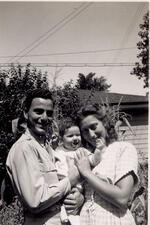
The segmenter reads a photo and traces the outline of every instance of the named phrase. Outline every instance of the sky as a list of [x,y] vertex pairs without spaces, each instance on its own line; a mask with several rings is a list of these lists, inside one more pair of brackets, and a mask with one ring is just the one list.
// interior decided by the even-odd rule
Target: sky
[[130,74],[133,68],[133,64],[138,61],[137,57],[138,51],[136,45],[140,38],[137,33],[140,31],[139,24],[143,22],[143,16],[148,10],[149,5],[148,1],[121,2],[79,2],[75,1],[61,2],[11,2],[0,2],[0,63],[1,67],[5,63],[15,62],[24,63],[30,63],[36,66],[40,70],[48,72],[48,81],[53,84],[55,76],[57,85],[62,85],[72,79],[74,84],[78,78],[78,74],[82,73],[86,75],[91,72],[96,73],[95,77],[104,76],[107,80],[108,84],[111,84],[110,92],[137,95],[145,95],[146,91],[143,87],[144,83],[135,76]]

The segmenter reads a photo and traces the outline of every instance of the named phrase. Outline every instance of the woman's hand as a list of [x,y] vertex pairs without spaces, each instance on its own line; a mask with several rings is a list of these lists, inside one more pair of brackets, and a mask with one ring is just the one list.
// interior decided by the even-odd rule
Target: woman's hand
[[75,164],[77,167],[80,173],[83,177],[88,175],[92,172],[91,169],[90,163],[89,161],[87,152],[82,150],[83,149],[79,149],[76,151]]
[[70,181],[71,187],[75,186],[79,181],[80,183],[80,174],[76,165],[73,164],[71,160],[68,159],[70,158],[66,158],[68,167],[68,177]]

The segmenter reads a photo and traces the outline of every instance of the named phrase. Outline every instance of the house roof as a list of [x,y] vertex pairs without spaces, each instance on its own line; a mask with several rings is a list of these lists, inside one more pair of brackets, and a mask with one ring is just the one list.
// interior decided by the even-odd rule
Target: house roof
[[79,96],[81,100],[81,102],[84,102],[90,98],[93,103],[96,102],[100,102],[100,103],[104,102],[108,102],[110,104],[118,104],[121,100],[121,104],[148,104],[148,96],[132,95],[124,94],[114,93],[99,91],[94,91],[93,93],[89,90],[79,90]]

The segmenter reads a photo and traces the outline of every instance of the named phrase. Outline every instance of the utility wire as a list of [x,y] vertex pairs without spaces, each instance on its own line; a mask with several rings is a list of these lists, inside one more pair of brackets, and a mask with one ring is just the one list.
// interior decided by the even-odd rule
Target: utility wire
[[[60,21],[55,25],[48,31],[35,41],[24,49],[17,54],[15,58],[18,57],[19,57],[18,60],[19,60],[24,57],[34,49],[36,48],[50,37],[65,26],[67,24],[75,18],[80,14],[92,4],[94,3],[92,2],[88,2],[90,3],[83,3],[77,8],[72,12]],[[21,53],[26,50],[30,48],[31,47],[32,47],[31,49],[27,51],[24,55],[20,56]]]
[[[132,63],[33,63],[30,65],[37,67],[58,67],[56,68],[61,67],[132,67],[136,64]],[[0,67],[10,67],[13,65],[10,63],[0,63]],[[22,63],[20,64],[19,65],[24,66],[28,65],[26,63]],[[16,66],[19,64],[15,63],[17,64],[12,64],[15,66]]]
[[[142,12],[144,5],[141,6],[140,2],[139,5],[138,5],[134,15],[133,16],[131,21],[130,22],[130,23],[127,28],[124,35],[120,45],[123,48],[125,46],[125,42],[126,44],[128,40],[130,35],[133,30],[135,25],[138,20],[138,19]],[[113,63],[117,61],[121,54],[121,50],[117,52],[115,56],[114,55]],[[110,75],[112,73],[113,69],[112,70],[108,69],[107,75],[108,74]]]
[[21,53],[22,53],[31,47],[33,46],[31,45],[33,45],[37,42],[39,41],[50,32],[54,29],[65,20],[69,17],[71,16],[74,11],[75,10],[77,10],[85,4],[86,3],[82,3],[79,7],[75,9],[70,13],[61,20],[56,24],[50,28],[50,29],[40,36],[34,41],[28,45],[14,56],[15,57],[12,57],[9,61],[13,60],[13,58],[19,57]]
[[[96,53],[107,52],[116,51],[125,50],[129,50],[136,49],[136,47],[127,47],[129,48],[124,48],[110,49],[94,50],[84,51],[68,52],[58,52],[54,53],[40,54],[35,54],[22,56],[25,57],[36,57],[47,56],[64,55],[70,55],[83,54]],[[15,57],[17,56],[0,56],[0,58],[6,58]],[[21,54],[20,57],[22,57]]]
[[19,57],[19,59],[17,60],[19,60],[25,56],[29,53],[34,49],[36,48],[50,37],[62,28],[71,21],[75,18],[80,14],[92,4],[94,3],[88,3],[85,7],[78,12],[65,22],[53,32],[47,36],[47,37],[42,40],[32,48],[25,54],[24,55],[24,56]]

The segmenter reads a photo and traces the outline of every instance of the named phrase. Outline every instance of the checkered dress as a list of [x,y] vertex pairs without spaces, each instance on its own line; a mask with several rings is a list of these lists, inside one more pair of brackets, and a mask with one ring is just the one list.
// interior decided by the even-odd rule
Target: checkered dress
[[[101,197],[86,183],[85,186],[85,202],[82,208],[80,216],[81,225],[136,225],[130,211],[128,210],[124,211],[124,212],[119,209]],[[138,179],[137,173],[138,159],[136,150],[132,144],[124,142],[115,142],[109,146],[105,149],[101,163],[93,169],[93,173],[100,177],[104,177],[107,178],[106,182],[111,181],[113,185],[125,175],[132,170]]]

